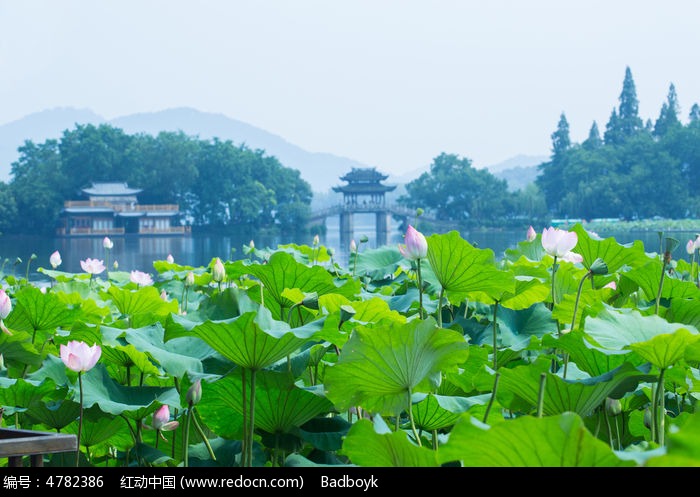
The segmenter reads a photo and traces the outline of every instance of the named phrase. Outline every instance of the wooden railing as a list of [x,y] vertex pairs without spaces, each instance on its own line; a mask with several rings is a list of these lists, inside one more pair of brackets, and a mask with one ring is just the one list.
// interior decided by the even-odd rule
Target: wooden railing
[[158,211],[178,211],[180,207],[176,204],[130,204],[116,203],[101,201],[67,201],[63,203],[65,208],[83,208],[96,207],[109,208],[119,212],[125,212],[134,211],[139,212],[143,211],[147,212]]
[[162,228],[154,227],[141,227],[139,230],[139,234],[152,234],[189,233],[190,231],[190,226],[172,226],[168,227]]

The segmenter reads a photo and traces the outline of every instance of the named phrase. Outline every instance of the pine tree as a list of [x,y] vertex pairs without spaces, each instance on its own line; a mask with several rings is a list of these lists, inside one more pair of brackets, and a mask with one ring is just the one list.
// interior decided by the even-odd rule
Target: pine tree
[[618,145],[623,142],[623,138],[620,127],[620,120],[617,113],[617,109],[613,108],[611,115],[606,126],[606,130],[604,134],[604,141],[606,145]]
[[560,157],[564,152],[570,148],[571,142],[569,132],[569,125],[564,113],[562,112],[555,132],[551,134],[552,144],[552,150],[554,158]]
[[689,115],[689,119],[690,123],[696,123],[694,124],[700,123],[700,106],[696,103],[694,103],[691,108]]
[[586,149],[591,150],[599,148],[603,145],[598,126],[596,121],[593,121],[592,125],[590,129],[588,137],[581,145]]
[[681,125],[680,121],[678,117],[679,113],[679,106],[675,86],[671,83],[666,101],[662,106],[659,117],[654,125],[653,132],[654,136],[659,137],[663,136],[671,130]]
[[638,114],[638,109],[639,105],[637,97],[635,85],[630,68],[627,66],[623,83],[623,88],[619,98],[619,126],[621,134],[624,138],[631,137],[643,128],[643,123]]

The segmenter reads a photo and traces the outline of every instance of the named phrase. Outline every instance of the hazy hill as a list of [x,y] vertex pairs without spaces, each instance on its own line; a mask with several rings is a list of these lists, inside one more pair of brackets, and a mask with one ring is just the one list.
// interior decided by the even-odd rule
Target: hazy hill
[[56,108],[29,115],[21,119],[0,126],[0,181],[10,181],[11,164],[19,157],[17,150],[27,139],[40,143],[48,139],[60,139],[64,130],[74,128],[76,124],[96,124],[106,123],[122,129],[127,133],[132,134],[141,132],[156,135],[161,131],[181,131],[188,135],[206,139],[217,137],[222,140],[231,140],[236,146],[245,144],[248,148],[264,150],[266,155],[277,157],[284,166],[299,170],[303,179],[310,183],[314,191],[325,191],[340,182],[339,177],[354,167],[370,167],[354,160],[327,153],[309,152],[286,141],[278,136],[240,121],[218,114],[201,112],[190,108],[179,108],[150,113],[141,113],[119,117],[109,121],[89,110],[69,108]]

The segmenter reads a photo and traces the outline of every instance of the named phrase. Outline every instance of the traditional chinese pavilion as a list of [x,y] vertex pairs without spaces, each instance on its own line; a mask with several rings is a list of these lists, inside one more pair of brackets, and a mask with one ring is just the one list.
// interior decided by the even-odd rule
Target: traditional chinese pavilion
[[386,185],[381,183],[389,177],[373,168],[354,168],[348,173],[339,178],[348,184],[333,187],[333,191],[343,193],[344,199],[340,213],[340,242],[342,246],[347,247],[353,234],[353,213],[376,213],[376,232],[377,246],[387,244],[390,211],[386,204],[385,194],[396,189],[396,185]]
[[81,190],[84,199],[66,201],[61,212],[61,225],[56,232],[60,236],[94,236],[135,234],[142,235],[183,235],[189,232],[189,227],[181,224],[179,206],[175,204],[165,204],[149,205],[139,204],[137,196],[143,190],[130,187],[124,182],[99,182]]

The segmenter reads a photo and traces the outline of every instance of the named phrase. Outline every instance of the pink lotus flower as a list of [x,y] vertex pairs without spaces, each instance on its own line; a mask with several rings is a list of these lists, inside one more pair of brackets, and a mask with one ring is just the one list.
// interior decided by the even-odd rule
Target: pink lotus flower
[[571,251],[569,251],[561,258],[563,261],[567,261],[576,264],[574,263],[579,263],[583,262],[583,256],[580,255]]
[[4,320],[8,316],[12,309],[12,305],[11,300],[9,296],[4,289],[0,288],[0,320]]
[[171,264],[174,263],[174,259],[172,255],[173,254],[168,254],[166,261]]
[[61,265],[62,261],[59,251],[54,251],[50,256],[49,261],[54,270],[55,269]]
[[113,248],[113,243],[109,237],[105,237],[103,240],[103,247],[108,250]]
[[149,286],[153,284],[153,280],[151,276],[143,272],[137,270],[133,270],[130,274],[130,281],[140,286]]
[[60,349],[60,356],[64,364],[70,369],[76,372],[86,372],[93,368],[101,356],[101,347],[95,343],[91,348],[85,342],[79,341],[71,341],[66,344],[61,344]]
[[156,430],[163,431],[171,431],[176,429],[179,425],[179,421],[170,421],[170,413],[168,405],[163,404],[153,415],[152,428]]
[[608,284],[604,285],[603,289],[604,288],[610,288],[614,290],[618,289],[617,288],[616,283],[615,281],[610,281]]
[[92,275],[96,275],[102,273],[106,269],[103,261],[95,259],[88,258],[85,260],[81,260],[80,263],[83,270],[88,273]]
[[529,226],[526,236],[527,241],[530,242],[534,241],[536,237],[536,233],[533,227],[531,226]]
[[542,237],[542,245],[547,254],[553,257],[562,258],[575,247],[578,241],[577,233],[551,227],[543,230]]
[[399,244],[399,250],[402,256],[410,260],[418,260],[427,256],[428,246],[425,236],[410,225],[409,224],[405,236],[405,244]]
[[686,246],[686,252],[690,255],[691,255],[695,252],[696,248],[695,240],[690,239],[687,243]]

